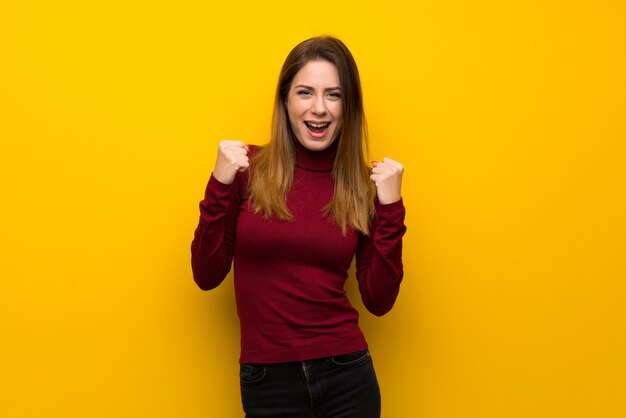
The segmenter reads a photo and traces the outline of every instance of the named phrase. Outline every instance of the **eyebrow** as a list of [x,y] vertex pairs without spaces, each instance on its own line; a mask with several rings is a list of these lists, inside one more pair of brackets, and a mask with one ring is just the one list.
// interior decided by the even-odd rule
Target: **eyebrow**
[[[316,90],[312,87],[307,85],[301,84],[297,85],[296,84],[295,88],[306,88],[312,90]],[[326,91],[331,90],[341,90],[341,88],[339,87],[330,87],[325,89]]]

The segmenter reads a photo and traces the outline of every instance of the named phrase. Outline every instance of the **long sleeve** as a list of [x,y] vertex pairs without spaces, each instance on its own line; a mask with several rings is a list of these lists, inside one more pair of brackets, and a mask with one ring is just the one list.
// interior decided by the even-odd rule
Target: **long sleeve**
[[230,271],[234,252],[235,239],[237,219],[241,202],[241,175],[237,176],[233,184],[227,185],[220,182],[212,174],[206,189],[204,198],[200,203],[200,217],[191,246],[191,259],[194,282],[203,290],[209,290],[218,286]]
[[395,302],[403,276],[402,251],[402,238],[406,231],[406,227],[404,224],[405,208],[402,200],[386,205],[377,204],[377,215],[372,224],[369,237],[361,234],[356,254],[356,274],[363,303],[369,311],[378,316],[382,316],[392,308]]

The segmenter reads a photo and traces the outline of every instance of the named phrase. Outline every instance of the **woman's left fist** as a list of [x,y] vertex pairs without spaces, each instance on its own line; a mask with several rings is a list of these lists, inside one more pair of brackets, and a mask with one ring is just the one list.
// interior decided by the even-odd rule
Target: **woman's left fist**
[[401,200],[401,182],[404,168],[402,164],[389,158],[385,158],[380,162],[375,161],[372,163],[373,167],[370,179],[375,183],[378,200],[381,204],[389,204]]

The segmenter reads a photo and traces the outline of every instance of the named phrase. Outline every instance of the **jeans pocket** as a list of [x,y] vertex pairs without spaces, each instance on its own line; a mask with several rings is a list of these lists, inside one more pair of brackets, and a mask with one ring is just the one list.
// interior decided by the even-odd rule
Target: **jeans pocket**
[[338,366],[354,366],[359,365],[365,363],[371,359],[370,352],[367,350],[360,351],[331,357],[330,359],[332,363]]
[[265,377],[267,373],[266,367],[264,365],[244,363],[240,365],[240,385],[249,385],[257,383],[262,381]]

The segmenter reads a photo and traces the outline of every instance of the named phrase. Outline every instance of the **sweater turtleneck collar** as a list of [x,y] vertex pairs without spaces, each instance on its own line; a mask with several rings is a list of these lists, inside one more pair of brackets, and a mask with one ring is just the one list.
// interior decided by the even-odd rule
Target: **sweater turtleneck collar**
[[296,139],[293,140],[295,146],[296,162],[297,167],[309,171],[317,171],[321,172],[332,171],[338,147],[338,139],[333,142],[330,146],[323,150],[319,151],[313,151],[306,148]]

